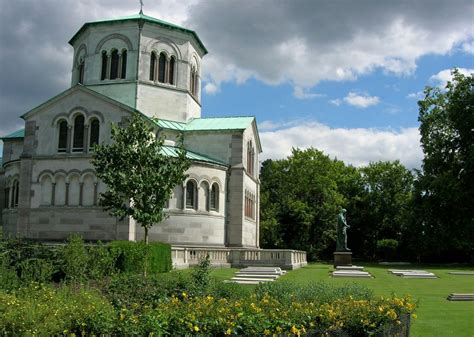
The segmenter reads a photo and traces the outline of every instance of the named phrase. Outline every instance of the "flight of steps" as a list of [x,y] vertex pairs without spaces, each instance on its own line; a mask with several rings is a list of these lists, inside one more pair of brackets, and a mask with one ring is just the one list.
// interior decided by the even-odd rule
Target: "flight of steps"
[[246,267],[235,273],[235,276],[227,282],[231,282],[241,284],[258,284],[262,282],[271,282],[275,280],[287,272],[278,267]]

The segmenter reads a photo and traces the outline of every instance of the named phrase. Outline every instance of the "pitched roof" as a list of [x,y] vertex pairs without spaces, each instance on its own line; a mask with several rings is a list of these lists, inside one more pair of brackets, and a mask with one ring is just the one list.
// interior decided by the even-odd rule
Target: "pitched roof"
[[0,137],[0,139],[4,140],[5,139],[11,139],[20,138],[24,138],[24,134],[25,128],[18,130],[7,135],[2,137]]
[[78,37],[87,27],[92,26],[110,23],[131,21],[135,21],[142,20],[146,22],[159,25],[163,27],[171,29],[180,31],[184,33],[192,35],[196,40],[199,45],[203,50],[206,55],[208,52],[204,45],[198,36],[195,31],[164,21],[155,18],[141,13],[137,14],[121,17],[109,19],[87,22],[79,29],[74,36],[70,39],[69,44],[73,45],[73,44]]
[[187,123],[178,122],[155,118],[152,118],[156,125],[161,128],[174,130],[179,131],[203,131],[234,130],[243,130],[247,128],[254,121],[255,117],[247,116],[242,116],[240,117],[220,117],[200,118],[196,118]]
[[[194,161],[198,161],[215,164],[222,166],[228,166],[227,163],[196,152],[188,150],[186,150],[186,157],[191,160]],[[171,146],[164,145],[161,150],[163,154],[169,156],[173,157],[177,157],[178,155],[178,148]]]

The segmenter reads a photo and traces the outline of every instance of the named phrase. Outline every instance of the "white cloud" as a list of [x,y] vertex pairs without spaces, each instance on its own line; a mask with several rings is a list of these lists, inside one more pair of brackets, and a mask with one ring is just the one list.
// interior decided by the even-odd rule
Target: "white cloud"
[[349,92],[347,96],[342,99],[348,104],[354,106],[358,108],[365,108],[379,104],[380,100],[379,97],[375,96],[369,96],[368,94],[364,93]]
[[263,149],[262,160],[284,158],[290,154],[293,147],[304,148],[313,147],[321,150],[332,157],[336,157],[345,162],[357,166],[367,165],[369,162],[383,160],[399,160],[409,168],[421,168],[422,152],[419,141],[420,136],[417,128],[406,128],[399,131],[357,128],[332,128],[317,122],[310,122],[303,125],[296,125],[274,131],[260,132]]
[[424,94],[423,91],[416,91],[418,92],[410,93],[409,93],[406,97],[410,99],[413,99],[420,100],[424,98]]
[[463,43],[461,47],[464,52],[470,54],[474,54],[474,42],[472,41],[468,42]]
[[332,99],[334,100],[330,100],[329,102],[334,105],[339,106],[344,102],[340,99]]
[[[430,82],[431,82],[435,85],[441,88],[445,88],[447,82],[452,80],[451,69],[445,69],[430,77]],[[458,68],[458,71],[462,74],[466,76],[472,76],[473,73],[474,75],[474,69]]]
[[355,80],[360,76],[380,69],[387,73],[398,75],[412,74],[416,70],[418,58],[428,54],[445,55],[473,39],[472,20],[473,5],[471,0],[459,0],[455,4],[438,2],[436,6],[427,6],[422,2],[405,1],[379,2],[297,1],[276,2],[268,0],[242,4],[238,1],[219,1],[205,0],[191,7],[186,25],[198,32],[210,51],[209,57],[204,58],[204,70],[206,78],[218,85],[225,81],[245,80],[252,77],[269,84],[289,83],[297,88],[311,88],[322,81],[340,81]]
[[220,89],[217,85],[211,82],[207,83],[206,83],[204,87],[204,91],[208,94],[212,95],[217,93]]
[[314,93],[309,92],[305,89],[298,86],[296,86],[295,88],[294,86],[294,91],[293,93],[294,97],[298,98],[299,99],[311,99],[324,96],[326,95]]

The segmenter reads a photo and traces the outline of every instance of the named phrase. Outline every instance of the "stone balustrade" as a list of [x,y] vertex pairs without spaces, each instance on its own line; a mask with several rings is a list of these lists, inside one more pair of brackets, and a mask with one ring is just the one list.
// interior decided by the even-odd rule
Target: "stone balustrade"
[[211,265],[215,267],[232,267],[241,268],[251,266],[269,266],[280,267],[287,270],[297,269],[307,265],[306,251],[282,249],[256,249],[234,248],[220,248],[198,247],[184,247],[172,246],[172,261],[174,269],[181,269],[190,267],[198,264],[200,260],[209,255]]

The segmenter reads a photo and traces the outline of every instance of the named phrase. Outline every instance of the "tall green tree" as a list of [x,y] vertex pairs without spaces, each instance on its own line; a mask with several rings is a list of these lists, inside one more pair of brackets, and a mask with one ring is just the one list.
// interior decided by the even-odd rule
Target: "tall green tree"
[[473,76],[465,76],[455,69],[452,73],[453,79],[449,81],[444,89],[429,86],[425,90],[425,98],[419,102],[419,114],[421,141],[424,154],[422,169],[417,180],[417,193],[416,197],[417,217],[417,223],[416,230],[424,239],[425,250],[435,254],[431,258],[444,259],[453,259],[473,257],[474,227],[474,82]]
[[92,162],[95,167],[98,177],[107,185],[107,191],[100,194],[100,202],[104,209],[109,211],[111,215],[121,218],[128,216],[133,217],[144,229],[145,236],[144,240],[148,244],[148,231],[154,224],[162,221],[165,215],[163,211],[166,202],[170,197],[175,186],[181,183],[186,177],[185,173],[191,164],[186,157],[186,152],[181,141],[175,150],[176,156],[169,156],[162,151],[163,145],[163,139],[157,136],[153,127],[145,117],[135,114],[126,128],[112,124],[111,136],[112,140],[111,144],[102,144],[95,147]]

